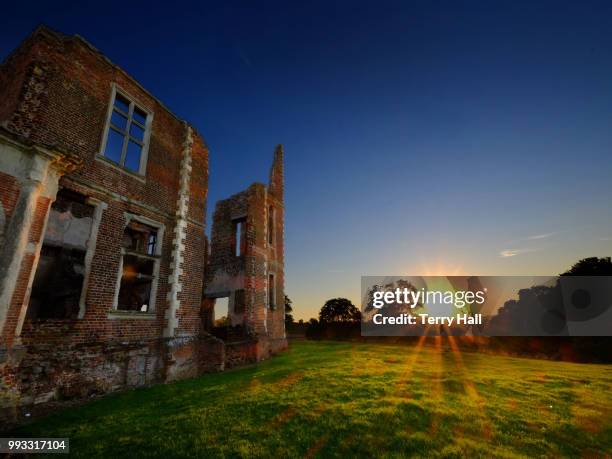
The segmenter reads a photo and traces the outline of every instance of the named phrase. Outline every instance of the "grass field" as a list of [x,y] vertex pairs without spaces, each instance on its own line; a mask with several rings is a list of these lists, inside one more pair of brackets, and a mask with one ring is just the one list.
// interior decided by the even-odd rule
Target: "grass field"
[[177,456],[220,457],[251,456],[261,457],[444,456],[571,456],[578,457],[609,456],[612,452],[612,365],[593,365],[553,362],[458,352],[446,338],[423,344],[407,346],[304,342],[292,343],[290,351],[257,366],[170,384],[135,390],[110,396],[80,407],[71,408],[21,428],[18,433],[23,436],[70,437],[72,455],[84,457],[168,457]]

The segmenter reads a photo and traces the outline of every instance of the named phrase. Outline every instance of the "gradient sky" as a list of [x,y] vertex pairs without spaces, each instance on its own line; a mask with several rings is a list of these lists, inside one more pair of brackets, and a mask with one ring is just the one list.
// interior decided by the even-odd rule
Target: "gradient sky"
[[181,117],[195,125],[210,145],[209,222],[214,202],[267,177],[275,143],[286,145],[286,292],[293,299],[297,318],[314,317],[326,299],[342,295],[358,302],[361,275],[445,274],[516,275],[551,275],[565,270],[581,257],[612,255],[612,2],[491,1],[353,2],[264,3],[170,3],[162,9],[152,2],[91,3],[15,2],[4,4],[0,30],[0,55],[5,56],[40,22],[68,34],[79,33],[140,82]]

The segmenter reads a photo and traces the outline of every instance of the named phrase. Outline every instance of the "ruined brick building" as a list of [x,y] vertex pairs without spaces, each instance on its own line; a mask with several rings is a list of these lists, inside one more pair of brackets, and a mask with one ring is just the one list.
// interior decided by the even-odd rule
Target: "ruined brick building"
[[[210,245],[205,235],[205,214],[208,186],[208,148],[194,128],[176,116],[132,78],[79,36],[68,36],[40,26],[0,65],[0,411],[16,414],[17,408],[60,398],[83,397],[122,388],[178,379],[258,360],[286,347],[284,324],[284,252],[283,147],[276,147],[268,185],[255,183],[246,190],[216,204]],[[228,296],[232,330],[220,339],[211,333],[215,299]]]

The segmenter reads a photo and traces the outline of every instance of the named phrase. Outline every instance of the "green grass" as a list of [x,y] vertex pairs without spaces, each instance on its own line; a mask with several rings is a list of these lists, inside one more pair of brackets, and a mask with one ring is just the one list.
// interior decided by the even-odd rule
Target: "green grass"
[[170,384],[134,390],[106,397],[80,407],[70,408],[21,428],[17,433],[23,436],[70,437],[72,455],[84,457],[166,457],[179,456],[216,457],[324,457],[479,456],[485,457],[546,456],[609,456],[612,451],[612,365],[575,364],[455,352],[443,345],[409,346],[370,344],[301,342],[291,344],[291,350],[257,366]]

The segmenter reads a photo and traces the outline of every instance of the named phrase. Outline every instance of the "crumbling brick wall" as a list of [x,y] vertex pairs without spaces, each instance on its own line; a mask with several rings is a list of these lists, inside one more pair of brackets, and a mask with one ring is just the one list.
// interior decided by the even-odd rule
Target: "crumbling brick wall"
[[8,120],[12,118],[20,101],[24,100],[25,91],[27,91],[27,86],[23,84],[25,79],[33,73],[34,66],[27,57],[31,52],[32,43],[36,41],[33,34],[25,40],[14,52],[10,54],[0,66],[0,86],[3,95],[3,99],[0,105],[0,125],[5,124]]
[[[284,323],[284,210],[283,187],[283,146],[278,146],[275,153],[268,186],[256,182],[246,190],[217,203],[213,217],[210,258],[207,269],[205,295],[207,299],[207,310],[210,310],[210,299],[229,296],[229,306],[232,325],[243,324],[248,332],[257,336],[260,341],[260,358],[286,346]],[[274,285],[269,284],[272,278]]]
[[[0,399],[6,394],[18,394],[19,404],[61,395],[63,380],[73,380],[79,372],[98,380],[102,387],[114,388],[163,380],[165,376],[180,377],[224,366],[222,344],[200,335],[200,314],[205,256],[204,218],[208,187],[208,149],[202,137],[127,74],[80,37],[67,36],[40,26],[0,66],[0,148],[9,148],[14,160],[0,160],[0,251],[6,230],[15,221],[16,207],[25,194],[26,185],[39,194],[24,227],[28,230],[26,246],[16,279],[10,286],[12,292],[0,332]],[[31,320],[26,314],[50,207],[58,188],[75,192],[102,209],[96,225],[95,243],[86,275],[84,308],[78,318]],[[164,228],[159,257],[155,309],[151,314],[114,314],[122,256],[122,237],[127,223],[125,215],[135,215],[154,222]],[[146,169],[144,175],[129,172],[101,157],[113,84],[152,114]],[[169,311],[170,274],[176,259],[181,260],[174,290],[178,295],[173,313],[178,325],[168,329]],[[21,168],[18,153],[32,163],[48,164],[51,175]],[[155,363],[152,375],[142,377],[141,365],[125,357],[133,354]],[[183,193],[184,211],[181,216],[185,236],[177,239],[175,233],[181,189]],[[113,381],[113,361],[120,361],[126,373],[123,382]],[[56,166],[52,158],[68,156],[71,167]],[[80,352],[85,352],[88,358],[72,358]],[[178,357],[193,354],[193,358],[182,359]],[[103,377],[104,368],[108,369],[108,378]]]
[[[277,148],[268,186],[256,183],[240,194],[219,203],[214,219],[212,253],[208,258],[204,219],[208,189],[208,148],[202,137],[132,78],[83,39],[39,27],[0,66],[0,248],[0,254],[13,254],[0,259],[0,419],[4,408],[62,398],[82,397],[132,386],[177,379],[254,361],[286,346],[284,330],[283,149]],[[91,233],[87,242],[81,295],[76,316],[38,319],[28,315],[33,284],[47,228],[58,191],[78,196],[80,204],[91,206]],[[119,311],[115,310],[122,274],[124,230],[133,216],[159,225],[159,251],[155,307],[153,311]],[[131,173],[101,156],[114,87],[119,89],[152,115],[145,174]],[[203,331],[210,326],[214,297],[229,293],[253,335],[227,344]],[[231,252],[232,218],[239,214],[247,220],[244,255],[238,260]],[[274,305],[269,307],[268,281],[271,271],[275,275]],[[16,275],[10,281],[5,268],[14,265]],[[274,220],[268,220],[271,206],[275,209]],[[6,244],[6,237],[23,244]],[[269,231],[275,232],[273,243],[268,240]],[[203,302],[203,291],[211,292]]]

